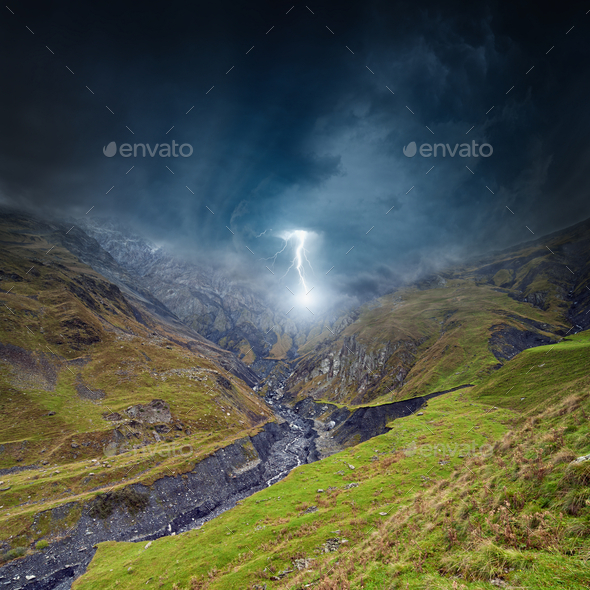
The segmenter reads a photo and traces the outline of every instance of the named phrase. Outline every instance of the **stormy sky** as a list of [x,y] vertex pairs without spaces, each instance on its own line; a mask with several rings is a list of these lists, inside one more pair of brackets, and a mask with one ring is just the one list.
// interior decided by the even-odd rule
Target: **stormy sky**
[[[302,302],[295,266],[284,276],[304,235],[306,284],[317,306],[336,297],[363,298],[380,293],[401,280],[479,252],[506,247],[590,217],[587,174],[590,161],[590,44],[588,3],[379,1],[296,3],[292,2],[218,2],[9,2],[0,22],[1,67],[0,201],[61,219],[83,216],[112,217],[133,224],[153,240],[186,255],[238,270],[253,283],[281,294],[289,307],[287,285]],[[404,155],[403,148],[416,142],[418,152],[412,158]],[[291,234],[291,239],[276,260],[270,258]],[[435,158],[424,144],[440,144]],[[116,155],[107,158],[102,149],[110,144]],[[165,145],[185,147],[167,155]]]

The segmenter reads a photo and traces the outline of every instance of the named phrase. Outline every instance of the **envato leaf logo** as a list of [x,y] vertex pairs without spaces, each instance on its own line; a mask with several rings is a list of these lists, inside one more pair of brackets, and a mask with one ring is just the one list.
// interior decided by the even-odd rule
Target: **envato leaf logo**
[[167,143],[153,145],[141,143],[133,144],[133,145],[126,143],[122,144],[117,148],[116,142],[112,141],[105,147],[103,147],[103,152],[105,156],[110,158],[115,156],[118,152],[121,157],[153,157],[157,156],[165,158],[181,156],[185,158],[190,157],[193,153],[193,148],[189,143],[178,144],[174,139],[171,144]]
[[415,141],[414,141],[403,147],[403,152],[406,157],[414,157],[417,152],[417,146]]
[[112,141],[107,146],[103,148],[103,152],[106,157],[112,157],[116,154],[117,150],[116,142]]

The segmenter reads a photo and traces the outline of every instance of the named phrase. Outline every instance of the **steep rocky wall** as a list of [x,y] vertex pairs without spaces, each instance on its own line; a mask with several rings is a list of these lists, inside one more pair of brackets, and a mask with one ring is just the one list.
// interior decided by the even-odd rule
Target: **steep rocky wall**
[[285,388],[291,397],[304,395],[353,404],[366,403],[384,393],[398,391],[402,386],[416,358],[418,348],[422,342],[406,338],[386,341],[370,345],[357,339],[356,334],[344,337],[340,343],[336,340],[322,344],[311,354],[301,359],[286,382]]
[[311,418],[321,416],[322,421],[331,428],[330,434],[336,444],[343,447],[362,442],[391,430],[386,426],[391,420],[407,416],[414,413],[431,399],[438,396],[467,387],[472,387],[472,385],[463,385],[452,389],[436,392],[423,396],[376,406],[361,407],[351,412],[348,408],[339,408],[331,404],[313,402],[308,398],[295,405],[295,411],[303,416]]
[[[124,492],[106,494],[82,506],[81,516],[71,531],[65,531],[64,538],[50,545],[48,549],[11,562],[0,569],[0,584],[7,589],[47,590],[59,587],[68,587],[72,580],[83,572],[95,553],[94,544],[108,540],[125,541],[146,541],[177,532],[193,525],[221,508],[227,507],[237,500],[265,486],[268,479],[285,467],[279,464],[266,465],[274,445],[291,434],[288,424],[268,423],[260,433],[252,437],[246,437],[216,452],[196,464],[193,470],[182,475],[163,477],[150,486],[135,484],[124,488]],[[76,502],[51,510],[51,518],[64,519],[70,512],[81,508]]]

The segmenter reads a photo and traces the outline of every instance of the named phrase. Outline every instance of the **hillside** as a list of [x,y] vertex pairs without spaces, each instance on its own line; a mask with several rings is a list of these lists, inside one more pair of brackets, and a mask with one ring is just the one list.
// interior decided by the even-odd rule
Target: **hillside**
[[573,323],[576,331],[590,326],[590,316],[586,315],[590,302],[590,291],[587,287],[590,277],[590,219],[580,224],[538,240],[452,268],[374,301],[358,310],[350,321],[340,324],[319,324],[299,350],[300,356],[292,366],[292,373],[285,384],[285,394],[293,400],[308,397],[351,405],[383,402],[455,387],[464,384],[475,384],[524,349],[557,341]]
[[[218,448],[257,433],[276,416],[253,392],[245,381],[256,383],[256,376],[236,358],[182,324],[175,315],[152,296],[124,283],[125,273],[99,245],[76,228],[44,222],[27,215],[4,212],[0,224],[0,402],[0,556],[3,561],[33,550],[39,538],[47,545],[62,538],[66,529],[74,527],[83,507],[101,492],[112,491],[131,482],[153,482],[167,475],[186,472]],[[82,261],[82,257],[100,262],[109,274],[118,276],[119,287]]]
[[102,543],[87,573],[74,584],[75,590],[151,587],[176,589],[253,588],[406,588],[565,588],[579,590],[589,587],[590,527],[590,441],[587,424],[590,407],[590,333],[584,332],[553,345],[526,350],[470,389],[432,399],[424,410],[392,423],[390,432],[318,462],[295,469],[284,481],[243,501],[240,505],[194,531],[148,543]]
[[[590,409],[588,305],[589,223],[440,272],[343,315],[301,330],[295,359],[269,354],[251,364],[271,373],[263,380],[233,354],[198,333],[156,296],[166,283],[161,264],[157,280],[147,270],[154,263],[143,242],[130,248],[138,257],[121,264],[83,230],[6,211],[0,223],[0,299],[4,310],[0,332],[0,561],[0,578],[13,588],[119,588],[157,585],[172,590],[207,588],[381,588],[385,583],[402,588],[544,587],[539,580],[561,576],[565,588],[587,587],[580,559],[587,559],[590,524],[587,461],[571,462],[590,453],[586,416]],[[185,266],[167,288],[174,292],[193,271]],[[236,313],[249,317],[236,298]]]
[[281,312],[274,309],[266,293],[254,290],[240,280],[233,279],[214,267],[183,259],[174,255],[112,219],[82,220],[84,230],[99,242],[102,248],[111,254],[121,266],[134,275],[136,281],[177,315],[183,323],[222,347],[235,353],[246,363],[262,374],[269,369],[265,359],[276,360],[294,358],[297,352],[297,346],[304,341],[309,327],[298,324]]

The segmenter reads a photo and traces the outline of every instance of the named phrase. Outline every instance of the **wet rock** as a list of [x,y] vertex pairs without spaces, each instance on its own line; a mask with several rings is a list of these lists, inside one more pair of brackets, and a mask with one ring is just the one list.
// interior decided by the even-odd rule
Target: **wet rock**
[[300,571],[305,570],[311,567],[313,564],[315,560],[306,558],[305,558],[294,559],[293,564],[294,568]]
[[505,324],[498,324],[491,326],[492,334],[489,340],[489,348],[496,358],[501,361],[509,360],[525,349],[550,344],[555,344],[555,340],[535,330],[539,329],[537,325],[531,326],[533,330],[520,330],[516,327]]
[[126,413],[129,417],[145,423],[167,423],[171,422],[172,418],[169,405],[163,400],[159,399],[155,399],[146,405],[138,404],[127,408]]
[[[473,385],[464,385],[448,390],[434,392],[425,396],[413,398],[399,402],[395,402],[373,406],[360,407],[351,413],[347,408],[336,408],[329,417],[337,423],[333,431],[334,442],[342,447],[348,446],[353,443],[363,442],[375,436],[388,432],[390,429],[387,425],[391,420],[411,415],[426,404],[429,399],[468,387]],[[295,407],[300,413],[309,411],[310,402],[305,403],[299,402]]]
[[[195,465],[193,470],[184,474],[185,478],[164,476],[148,487],[141,484],[128,485],[118,495],[113,492],[100,494],[96,499],[83,506],[79,520],[66,537],[52,544],[51,560],[45,552],[36,552],[3,565],[0,569],[0,576],[13,577],[34,571],[37,576],[36,585],[44,590],[69,588],[74,579],[82,574],[95,553],[95,544],[109,540],[145,542],[200,526],[203,522],[233,506],[235,502],[277,481],[297,465],[314,459],[314,432],[306,421],[293,415],[288,417],[307,429],[296,433],[288,427],[288,422],[281,424],[274,422],[266,424],[262,431],[251,437],[246,437],[218,450]],[[62,519],[79,506],[75,501],[51,511],[51,519]],[[227,473],[233,473],[250,462],[250,467],[232,478],[227,477]],[[78,552],[81,547],[88,547],[87,551]]]
[[341,539],[337,537],[329,539],[323,544],[322,548],[322,552],[325,553],[334,552],[338,550],[341,544]]
[[103,414],[102,418],[108,421],[118,421],[123,420],[123,416],[119,413],[118,412],[115,412],[111,413],[107,413]]

